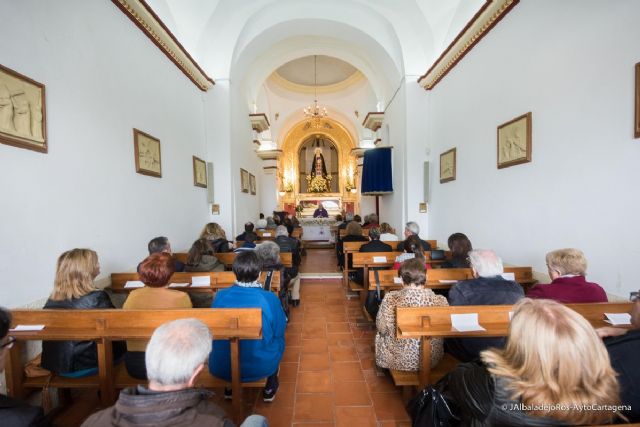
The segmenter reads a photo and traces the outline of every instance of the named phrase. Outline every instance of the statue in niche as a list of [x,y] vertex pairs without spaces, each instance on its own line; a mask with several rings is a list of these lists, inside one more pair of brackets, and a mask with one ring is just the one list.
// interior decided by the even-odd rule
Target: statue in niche
[[311,177],[313,178],[317,176],[320,176],[324,178],[328,176],[325,163],[324,157],[320,148],[316,148],[314,152],[314,158],[310,169],[311,171]]
[[329,192],[330,190],[332,177],[328,175],[323,154],[321,148],[317,147],[314,152],[314,157],[311,165],[310,172],[306,177],[308,191],[312,193],[316,193]]

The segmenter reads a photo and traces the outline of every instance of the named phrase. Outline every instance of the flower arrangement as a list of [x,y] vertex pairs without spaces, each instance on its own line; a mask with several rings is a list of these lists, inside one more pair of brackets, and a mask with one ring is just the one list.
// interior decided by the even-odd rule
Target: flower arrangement
[[316,193],[329,192],[330,190],[330,186],[332,177],[328,176],[325,178],[319,175],[312,178],[311,175],[307,175],[306,177],[308,189],[308,192],[312,193]]

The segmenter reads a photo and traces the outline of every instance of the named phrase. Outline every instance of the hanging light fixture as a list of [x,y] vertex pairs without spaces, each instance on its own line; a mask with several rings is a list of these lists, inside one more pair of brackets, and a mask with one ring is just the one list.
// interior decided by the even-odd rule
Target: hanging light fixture
[[321,122],[323,118],[327,117],[328,113],[326,108],[318,106],[317,95],[317,57],[318,56],[314,55],[314,104],[310,105],[303,109],[303,114],[307,117],[308,121],[314,128],[319,128],[323,126]]

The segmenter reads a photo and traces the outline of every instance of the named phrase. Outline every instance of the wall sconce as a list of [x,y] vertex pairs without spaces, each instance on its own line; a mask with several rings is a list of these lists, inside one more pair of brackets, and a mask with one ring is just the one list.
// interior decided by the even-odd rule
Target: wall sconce
[[286,193],[284,190],[280,190],[278,193],[280,197],[284,197]]

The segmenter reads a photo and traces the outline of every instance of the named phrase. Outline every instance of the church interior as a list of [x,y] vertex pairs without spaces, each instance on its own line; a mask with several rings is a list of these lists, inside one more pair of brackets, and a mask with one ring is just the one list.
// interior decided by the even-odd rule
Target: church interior
[[[263,402],[256,388],[245,389],[243,413],[263,414],[272,426],[411,425],[405,388],[375,363],[376,319],[362,319],[366,287],[356,294],[336,259],[338,214],[345,219],[374,214],[401,238],[408,222],[418,225],[420,237],[449,252],[448,236],[461,231],[473,242],[473,248],[493,250],[507,267],[528,266],[532,282],[550,283],[546,254],[560,248],[580,248],[588,261],[588,281],[602,285],[610,303],[629,304],[631,294],[639,290],[636,270],[638,259],[640,195],[629,187],[640,178],[640,63],[640,2],[633,0],[106,0],[0,1],[0,140],[1,220],[0,306],[13,310],[41,309],[52,291],[58,256],[71,248],[90,248],[99,255],[96,288],[112,290],[114,273],[134,272],[147,255],[147,243],[156,236],[168,236],[173,253],[187,253],[207,223],[219,223],[231,243],[249,222],[281,213],[297,220],[301,227],[300,306],[291,306],[280,373],[280,393],[272,404]],[[105,404],[94,390],[73,390],[73,404],[55,414],[57,426],[76,426]],[[0,392],[11,395],[17,373],[5,369]],[[239,411],[216,390],[214,401],[230,413]],[[38,342],[29,341],[21,357],[26,361],[38,353]],[[38,393],[31,403],[42,404]]]

